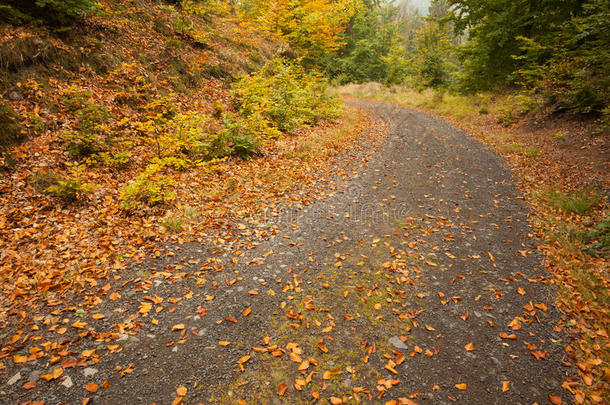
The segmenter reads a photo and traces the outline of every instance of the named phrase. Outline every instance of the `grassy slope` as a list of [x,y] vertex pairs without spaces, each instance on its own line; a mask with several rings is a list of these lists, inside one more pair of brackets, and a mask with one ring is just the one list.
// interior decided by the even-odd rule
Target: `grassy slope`
[[[1,104],[14,110],[26,141],[5,150],[0,159],[0,242],[3,248],[0,258],[0,307],[9,307],[9,300],[37,305],[41,302],[55,304],[68,292],[86,291],[98,285],[96,280],[110,274],[113,268],[122,268],[129,258],[140,260],[146,251],[155,250],[159,242],[171,239],[197,238],[208,229],[228,226],[229,221],[256,213],[269,201],[289,193],[296,184],[309,184],[314,173],[326,167],[323,161],[340,150],[343,144],[336,138],[348,136],[339,129],[345,123],[356,136],[364,119],[354,112],[346,121],[320,129],[303,130],[294,137],[278,140],[264,147],[265,158],[244,161],[234,158],[185,170],[171,170],[177,196],[175,203],[141,207],[131,212],[122,211],[120,190],[140,175],[155,156],[155,138],[142,135],[140,127],[157,104],[171,108],[177,112],[205,116],[209,131],[219,130],[221,112],[234,109],[228,90],[231,81],[240,74],[256,70],[284,44],[258,37],[255,32],[231,20],[230,16],[212,13],[202,16],[185,15],[167,4],[150,0],[118,1],[100,1],[99,11],[79,24],[63,39],[41,30],[21,27],[4,27],[0,33],[1,79],[0,84]],[[107,117],[95,124],[95,130],[108,137],[108,161],[79,164],[82,160],[71,157],[67,145],[70,134],[80,134],[83,118],[98,114]],[[63,201],[44,190],[58,178],[74,179],[94,185],[94,191],[77,190],[74,201]],[[313,151],[307,144],[307,136],[318,137],[322,146]],[[0,311],[0,326],[6,319],[6,311]],[[306,192],[296,199],[310,198]]]
[[609,293],[610,226],[608,196],[610,189],[610,174],[607,160],[610,144],[609,136],[591,136],[597,123],[593,121],[581,121],[563,117],[545,118],[540,114],[535,114],[535,104],[530,99],[515,95],[481,94],[470,96],[444,94],[431,90],[421,92],[399,87],[388,89],[376,83],[349,85],[336,89],[337,93],[345,97],[377,99],[414,108],[432,110],[465,128],[481,141],[494,147],[516,170],[520,185],[535,210],[535,220],[541,241],[539,248],[548,256],[547,268],[556,276],[561,293],[558,304],[570,318],[565,324],[575,333],[576,339],[565,349],[570,352],[584,384],[567,388],[576,392],[576,403],[598,403],[608,391],[608,369],[599,366],[609,362],[608,338],[610,298]]

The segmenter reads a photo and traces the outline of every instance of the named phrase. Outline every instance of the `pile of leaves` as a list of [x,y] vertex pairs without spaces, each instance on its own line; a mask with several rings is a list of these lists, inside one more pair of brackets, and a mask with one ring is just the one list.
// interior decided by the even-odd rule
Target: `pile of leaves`
[[[336,118],[341,110],[337,102],[325,95],[323,80],[304,71],[297,63],[282,59],[273,60],[258,74],[248,75],[262,66],[282,43],[259,38],[250,28],[237,24],[221,6],[212,8],[194,2],[177,7],[157,3],[101,1],[95,13],[82,18],[82,25],[73,27],[73,34],[62,40],[44,27],[4,26],[0,50],[15,49],[15,44],[28,40],[36,56],[20,55],[6,61],[2,89],[9,117],[15,116],[27,141],[3,151],[1,164],[5,174],[0,181],[0,218],[2,306],[54,302],[68,291],[76,292],[92,287],[111,269],[123,268],[128,260],[143,258],[146,250],[153,249],[187,218],[201,230],[256,211],[272,197],[282,195],[292,187],[307,180],[309,171],[322,163],[302,164],[307,155],[284,158],[277,148],[284,136],[293,136],[307,126]],[[48,49],[48,57],[40,59],[41,48]],[[263,155],[267,158],[244,162],[251,157]],[[328,157],[322,152],[311,161]],[[327,147],[341,149],[334,141]],[[276,107],[277,98],[282,97],[281,107]],[[233,201],[229,196],[242,194]]]

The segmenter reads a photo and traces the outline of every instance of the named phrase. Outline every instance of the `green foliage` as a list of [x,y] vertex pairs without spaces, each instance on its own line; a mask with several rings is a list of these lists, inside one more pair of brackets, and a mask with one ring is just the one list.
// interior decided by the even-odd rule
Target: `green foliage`
[[73,171],[72,176],[65,178],[57,178],[55,184],[50,185],[45,191],[67,203],[74,202],[80,199],[86,194],[94,192],[96,188],[93,184],[85,182],[83,178],[83,167],[76,167]]
[[545,192],[542,196],[548,203],[552,207],[568,214],[576,214],[583,215],[599,205],[602,200],[601,196],[597,190],[593,189],[589,189],[581,190],[569,193],[563,193],[559,191],[550,189]]
[[[271,138],[277,136],[279,132],[290,132],[300,127],[314,124],[323,119],[333,119],[339,114],[338,101],[328,94],[326,81],[314,73],[309,73],[299,64],[280,58],[276,58],[264,66],[259,72],[243,77],[233,87],[232,92],[239,115],[246,121],[245,128],[261,130],[260,138]],[[250,119],[255,123],[247,123]]]
[[449,86],[451,81],[451,75],[456,69],[454,65],[454,55],[449,28],[446,23],[434,21],[428,21],[421,29],[416,32],[414,40],[414,46],[412,64],[414,72],[413,82],[417,88],[445,88]]
[[404,81],[404,62],[399,60],[403,55],[399,47],[400,26],[395,19],[397,9],[389,4],[379,8],[373,3],[360,7],[349,23],[349,28],[341,34],[344,43],[339,49],[322,60],[322,64],[328,75],[340,84],[353,82],[360,83],[370,81],[397,83]]
[[550,112],[565,111],[581,114],[598,113],[608,106],[610,99],[610,32],[607,28],[610,5],[607,0],[552,0],[537,2],[526,0],[497,0],[482,2],[478,0],[449,0],[453,11],[449,18],[454,24],[456,31],[468,31],[469,41],[460,50],[463,67],[461,86],[467,90],[488,89],[506,85],[522,85],[533,93],[539,93],[552,108]]
[[112,117],[108,110],[103,105],[91,102],[86,102],[77,112],[77,122],[75,126],[75,130],[67,131],[64,136],[64,140],[69,153],[73,158],[77,159],[90,156],[94,154],[102,152],[106,150],[111,140],[112,133],[106,124],[109,122]]
[[610,32],[607,28],[610,5],[607,1],[591,0],[584,3],[574,16],[559,27],[551,38],[531,38],[523,36],[518,37],[521,45],[522,54],[514,58],[521,64],[517,73],[522,84],[533,91],[541,93],[545,98],[547,103],[553,106],[554,111],[565,110],[583,115],[593,112],[601,112],[608,107],[610,99]]
[[588,245],[585,249],[585,252],[593,256],[599,256],[607,258],[610,258],[610,216],[607,216],[592,230],[585,232],[584,237],[584,243]]
[[70,110],[75,112],[83,108],[90,101],[92,97],[92,93],[90,91],[80,88],[76,86],[70,86],[62,91],[62,97],[61,102]]
[[84,163],[90,166],[99,164],[104,166],[113,168],[118,169],[125,167],[130,161],[132,155],[130,151],[127,150],[123,150],[115,153],[107,152],[100,152],[92,155],[84,160]]
[[[226,156],[236,156],[246,160],[252,156],[260,153],[259,148],[260,141],[257,136],[265,136],[263,132],[256,132],[256,128],[252,128],[252,124],[257,125],[265,124],[265,120],[257,117],[250,117],[250,119],[244,119],[226,113],[223,117],[223,127],[216,135],[208,145],[208,149],[211,156],[215,158],[220,158]],[[261,129],[270,131],[275,128],[265,126]]]
[[161,219],[161,225],[167,229],[177,232],[181,231],[185,221],[185,219],[181,217],[173,215],[170,214]]
[[80,17],[96,7],[96,2],[93,0],[2,0],[0,3],[0,21],[16,24],[20,24],[32,22],[58,27],[64,26],[72,24]]
[[162,162],[158,161],[151,164],[135,179],[122,188],[120,194],[122,202],[122,208],[126,210],[130,210],[141,207],[143,203],[151,206],[156,205],[165,204],[175,200],[176,194],[172,188],[176,185],[176,181],[168,175],[163,174],[165,166]]

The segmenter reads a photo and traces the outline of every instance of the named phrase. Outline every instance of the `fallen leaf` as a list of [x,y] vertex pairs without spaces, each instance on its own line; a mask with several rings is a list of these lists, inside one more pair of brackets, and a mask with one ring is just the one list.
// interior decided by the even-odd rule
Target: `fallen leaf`
[[97,384],[93,383],[88,383],[85,387],[86,390],[92,393],[93,393],[97,392],[99,388]]

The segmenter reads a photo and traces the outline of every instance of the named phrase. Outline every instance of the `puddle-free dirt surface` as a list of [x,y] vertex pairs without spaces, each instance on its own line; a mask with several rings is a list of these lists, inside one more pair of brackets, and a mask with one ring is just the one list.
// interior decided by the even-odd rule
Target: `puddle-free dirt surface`
[[[79,314],[105,331],[82,338],[70,354],[74,361],[49,365],[49,358],[10,366],[2,377],[2,404],[44,399],[46,404],[77,403],[88,397],[93,404],[206,403],[342,403],[495,404],[544,404],[570,401],[561,385],[569,369],[563,364],[565,336],[553,329],[560,315],[553,305],[555,292],[543,267],[528,225],[528,209],[502,158],[441,119],[429,114],[380,103],[355,102],[389,127],[387,143],[371,158],[353,158],[350,173],[329,187],[317,203],[277,212],[253,226],[238,226],[234,237],[205,244],[186,244],[173,248],[174,255],[147,262],[129,271],[133,280],[112,290],[116,295],[96,307],[97,322],[87,312],[60,313],[69,329]],[[47,383],[38,377],[61,367],[61,375]],[[29,380],[37,382],[31,389],[22,388]]]

